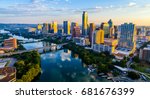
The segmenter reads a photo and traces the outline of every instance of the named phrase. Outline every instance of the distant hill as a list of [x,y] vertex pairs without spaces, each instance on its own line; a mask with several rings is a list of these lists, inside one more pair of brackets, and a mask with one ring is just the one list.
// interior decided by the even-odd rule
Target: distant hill
[[9,29],[7,30],[11,29],[22,28],[35,27],[36,27],[36,24],[6,24],[0,23],[0,29],[7,29],[5,30]]

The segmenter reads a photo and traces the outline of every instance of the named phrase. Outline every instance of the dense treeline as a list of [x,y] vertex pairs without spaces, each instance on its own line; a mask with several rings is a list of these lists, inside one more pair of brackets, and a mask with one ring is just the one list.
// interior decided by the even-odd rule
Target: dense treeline
[[30,52],[24,53],[20,55],[17,55],[13,56],[19,60],[19,61],[14,64],[15,68],[16,66],[17,72],[17,78],[18,80],[16,81],[21,82],[30,82],[39,74],[41,70],[40,65],[40,56],[38,52],[34,51]]
[[110,71],[110,69],[111,71],[113,67],[112,62],[113,56],[106,52],[104,53],[97,53],[90,50],[83,49],[85,48],[83,47],[75,45],[77,44],[71,43],[65,46],[64,47],[69,49],[73,51],[75,53],[79,54],[80,58],[82,59],[85,64],[90,65],[92,64],[93,65],[97,68],[97,72],[99,73],[102,72],[106,73]]

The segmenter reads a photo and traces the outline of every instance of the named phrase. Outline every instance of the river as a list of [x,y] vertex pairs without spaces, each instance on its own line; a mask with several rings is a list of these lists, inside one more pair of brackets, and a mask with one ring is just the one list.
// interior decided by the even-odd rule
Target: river
[[[60,50],[49,52],[42,54],[41,55],[41,69],[42,69],[41,73],[39,77],[36,81],[37,82],[106,82],[104,81],[108,82],[108,80],[104,78],[101,78],[97,76],[96,72],[90,73],[92,72],[89,72],[86,66],[82,63],[82,59],[79,58],[77,54],[75,54],[71,51],[67,49],[64,49]],[[23,45],[27,50],[36,48],[41,47],[44,45],[43,42],[38,42],[36,43],[31,43],[23,44]]]

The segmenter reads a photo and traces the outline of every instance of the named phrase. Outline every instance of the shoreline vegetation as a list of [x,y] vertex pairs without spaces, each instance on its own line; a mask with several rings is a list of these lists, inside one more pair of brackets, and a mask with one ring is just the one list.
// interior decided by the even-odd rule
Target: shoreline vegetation
[[90,50],[87,50],[80,46],[77,46],[77,45],[73,43],[68,43],[70,44],[63,46],[66,48],[70,50],[79,55],[79,56],[83,61],[86,65],[93,65],[93,67],[97,69],[97,73],[99,74],[100,73],[106,73],[110,72],[113,68],[113,64],[112,62],[113,56],[106,52],[104,53],[97,53]]
[[[117,72],[113,69],[115,68],[114,65],[118,64],[122,67],[125,67],[126,64],[124,63],[126,63],[128,59],[122,60],[123,61],[116,63],[118,62],[113,62],[114,56],[109,54],[110,53],[106,52],[99,53],[89,50],[84,49],[84,47],[78,46],[74,43],[68,43],[70,44],[63,46],[66,48],[70,50],[79,55],[79,56],[83,61],[86,65],[90,66],[92,65],[96,70],[98,75],[102,73],[106,74],[108,73],[112,73],[114,77],[117,77],[119,75],[118,72]],[[140,78],[139,74],[134,72],[129,72],[128,71],[127,76],[133,80],[136,80]]]
[[34,80],[38,75],[41,71],[40,62],[40,56],[38,52],[37,51],[34,51],[30,52],[24,53],[20,55],[16,55],[12,56],[14,57],[19,61],[15,63],[14,66],[15,68],[16,66],[17,74],[17,82],[30,82]]

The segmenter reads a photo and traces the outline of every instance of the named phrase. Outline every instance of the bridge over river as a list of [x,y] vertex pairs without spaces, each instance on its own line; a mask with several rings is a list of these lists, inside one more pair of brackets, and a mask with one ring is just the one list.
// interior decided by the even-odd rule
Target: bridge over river
[[0,53],[0,57],[5,56],[9,56],[13,55],[20,54],[27,52],[35,51],[43,49],[50,49],[54,47],[57,47],[55,48],[60,47],[61,47],[68,44],[69,43],[64,43],[62,44],[54,45],[46,46],[38,48],[36,48],[28,50],[24,50],[20,51],[12,52],[1,54]]

